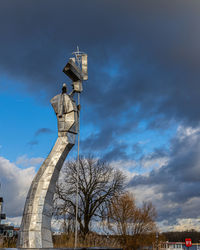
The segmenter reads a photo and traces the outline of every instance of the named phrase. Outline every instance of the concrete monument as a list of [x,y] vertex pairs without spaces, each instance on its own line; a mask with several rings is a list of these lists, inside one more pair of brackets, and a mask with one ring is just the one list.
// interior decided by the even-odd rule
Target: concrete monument
[[[67,88],[66,84],[63,84],[62,93],[52,98],[51,103],[57,116],[58,126],[58,137],[54,146],[50,153],[40,168],[32,183],[27,196],[21,225],[19,234],[17,248],[52,248],[53,246],[52,240],[51,223],[53,208],[53,198],[55,189],[55,185],[58,179],[60,171],[67,155],[74,145],[77,132],[78,132],[79,114],[79,105],[78,108],[73,98],[74,93],[82,93],[82,81],[87,79],[87,55],[79,52],[75,53],[76,58],[71,58],[63,70],[64,73],[71,78],[72,82],[73,90],[70,94],[67,94]],[[79,65],[75,64],[79,59]]]

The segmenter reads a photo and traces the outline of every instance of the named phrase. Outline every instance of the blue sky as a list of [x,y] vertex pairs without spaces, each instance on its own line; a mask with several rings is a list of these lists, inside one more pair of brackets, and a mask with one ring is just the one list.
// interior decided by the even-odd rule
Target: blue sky
[[[196,1],[160,1],[156,0],[94,1],[84,1],[45,0],[40,2],[19,0],[15,2],[11,0],[4,1],[0,0],[1,7],[0,12],[0,113],[1,117],[0,128],[0,178],[9,222],[20,223],[25,197],[31,181],[42,162],[51,149],[57,137],[57,124],[56,117],[50,103],[50,99],[61,91],[62,83],[66,82],[70,91],[70,82],[61,70],[78,45],[80,49],[88,54],[88,66],[89,80],[83,84],[84,90],[81,96],[81,154],[86,155],[91,154],[109,162],[112,166],[121,169],[128,177],[128,188],[135,196],[139,205],[145,200],[150,200],[155,204],[158,214],[157,220],[162,230],[199,228],[199,217],[198,212],[200,204],[199,182],[200,170],[199,163],[200,109],[199,87],[200,77],[199,71],[200,61],[200,36],[199,19],[200,3]],[[68,155],[69,159],[76,158],[77,144]],[[19,195],[13,198],[13,189]]]

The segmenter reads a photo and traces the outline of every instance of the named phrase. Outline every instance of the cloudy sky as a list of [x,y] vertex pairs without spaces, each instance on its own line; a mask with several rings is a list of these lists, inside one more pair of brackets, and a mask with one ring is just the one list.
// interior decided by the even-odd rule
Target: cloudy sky
[[[63,82],[67,83],[70,90],[70,82],[61,70],[77,46],[88,54],[89,79],[84,84],[84,90],[81,97],[81,155],[92,154],[105,160],[128,175],[127,188],[133,192],[139,205],[144,201],[152,201],[157,210],[160,230],[200,229],[200,119],[200,14],[200,2],[183,0],[145,0],[103,0],[99,1],[89,0],[84,1],[50,0],[35,1],[31,0],[0,0],[0,168],[0,181],[2,185],[1,193],[5,201],[4,208],[10,223],[20,223],[26,193],[33,177],[52,147],[57,137],[56,118],[49,101],[54,96],[59,93]],[[76,145],[70,153],[69,158],[76,157]]]

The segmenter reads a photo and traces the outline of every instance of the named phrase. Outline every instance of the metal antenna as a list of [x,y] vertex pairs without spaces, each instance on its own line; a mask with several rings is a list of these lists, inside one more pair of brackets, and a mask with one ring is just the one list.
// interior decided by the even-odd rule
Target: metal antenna
[[71,54],[75,55],[76,62],[79,67],[81,68],[82,59],[82,55],[86,54],[85,53],[80,51],[78,45],[77,47],[77,51],[76,51]]
[[[75,248],[77,247],[78,233],[77,226],[78,228],[78,214],[79,196],[79,179],[80,161],[79,151],[80,149],[80,110],[78,110],[78,117],[79,121],[78,130],[78,141],[77,158],[77,174],[76,179],[77,177],[76,190],[76,207],[75,224],[75,242],[74,246]],[[80,52],[78,45],[77,47],[77,51],[72,53],[75,57],[76,62],[80,68],[82,68],[81,65],[83,52]],[[78,93],[78,107],[80,107],[80,93]]]
[[[77,99],[78,105],[78,122],[79,120],[78,127],[78,140],[77,159],[77,167],[76,186],[76,202],[75,221],[75,248],[77,247],[78,233],[78,216],[79,196],[79,180],[80,162],[80,158],[79,154],[80,146],[80,92],[82,92],[82,83],[83,81],[88,79],[87,66],[87,54],[84,54],[86,53],[80,51],[78,45],[77,47],[77,51],[76,51],[72,53],[75,57],[73,60],[77,65],[79,69],[78,71],[80,72],[78,77],[79,81],[78,82],[76,78],[72,78],[76,83],[76,80],[79,87],[78,88],[78,95]],[[67,72],[67,70],[66,69],[66,74],[69,76]]]

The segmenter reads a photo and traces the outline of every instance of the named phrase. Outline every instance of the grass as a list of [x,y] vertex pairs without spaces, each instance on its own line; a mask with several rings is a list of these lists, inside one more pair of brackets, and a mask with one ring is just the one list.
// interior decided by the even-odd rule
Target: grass
[[[120,246],[116,238],[111,236],[99,235],[94,233],[90,233],[84,238],[80,236],[78,238],[77,247],[102,247],[119,248]],[[55,235],[53,236],[54,246],[56,248],[62,248],[64,247],[69,248],[73,248],[74,246],[74,234],[64,234],[64,233],[60,235]]]

